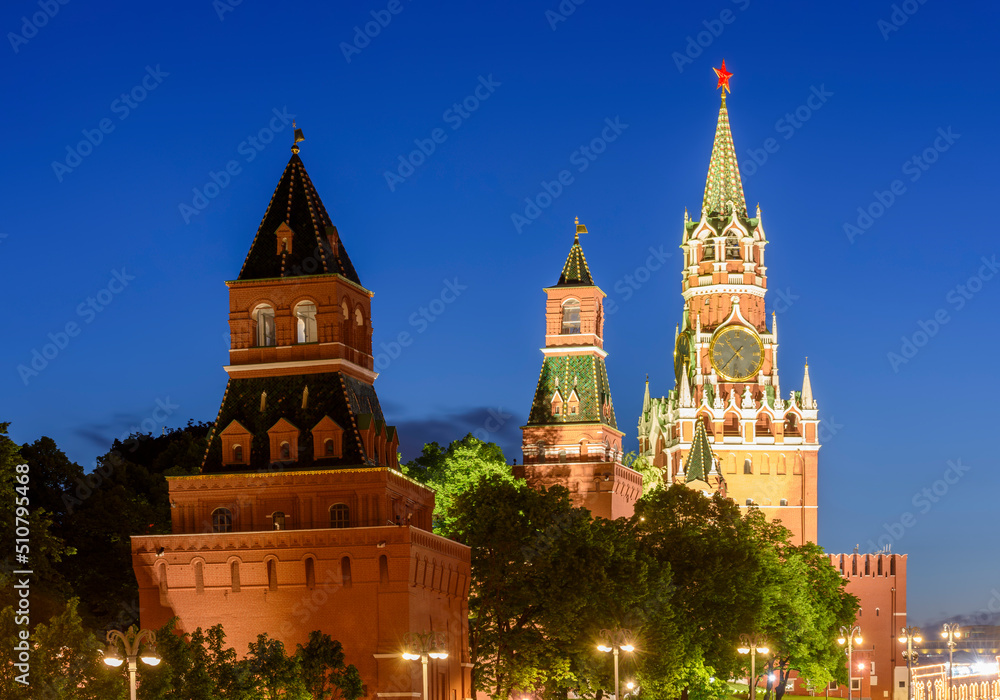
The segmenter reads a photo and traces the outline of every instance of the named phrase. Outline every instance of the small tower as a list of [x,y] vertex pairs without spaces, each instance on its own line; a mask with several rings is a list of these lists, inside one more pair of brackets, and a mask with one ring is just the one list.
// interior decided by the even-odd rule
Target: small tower
[[588,508],[595,517],[614,518],[631,515],[642,490],[641,475],[621,463],[623,434],[617,427],[605,364],[603,299],[606,295],[593,281],[578,237],[588,230],[577,221],[574,242],[556,285],[544,289],[547,296],[544,359],[527,425],[523,427],[523,468],[517,471],[534,487],[564,486],[569,489],[574,505]]

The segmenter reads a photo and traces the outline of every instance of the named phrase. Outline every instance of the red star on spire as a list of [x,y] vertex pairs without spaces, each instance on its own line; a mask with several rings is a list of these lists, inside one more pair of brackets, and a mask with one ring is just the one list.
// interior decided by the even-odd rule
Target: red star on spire
[[729,79],[733,74],[726,70],[725,61],[723,60],[720,68],[713,68],[718,78],[717,89],[721,88],[725,91],[731,91],[729,84]]

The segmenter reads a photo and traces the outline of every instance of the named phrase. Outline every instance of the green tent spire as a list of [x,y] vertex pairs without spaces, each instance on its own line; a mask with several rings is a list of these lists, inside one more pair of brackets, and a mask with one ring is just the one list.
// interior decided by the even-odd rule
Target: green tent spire
[[587,233],[586,226],[580,223],[577,218],[575,239],[563,268],[560,278],[556,286],[595,286],[579,242],[579,233]]
[[704,426],[703,420],[696,420],[693,442],[684,466],[686,483],[696,480],[708,482],[708,476],[712,469],[714,457]]
[[739,167],[730,129],[725,90],[723,90],[716,132],[713,145],[703,202],[703,210],[711,214],[732,214],[727,202],[732,202],[738,215],[747,217],[746,202],[739,172]]

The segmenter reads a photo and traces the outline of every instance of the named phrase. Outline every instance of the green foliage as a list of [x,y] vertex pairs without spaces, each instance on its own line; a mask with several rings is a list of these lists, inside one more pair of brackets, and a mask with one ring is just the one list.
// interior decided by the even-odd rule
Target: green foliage
[[161,436],[133,435],[123,441],[115,441],[110,451],[99,459],[93,472],[85,473],[81,466],[69,460],[50,438],[44,437],[21,447],[21,456],[30,467],[32,503],[35,512],[51,514],[53,534],[65,544],[65,552],[74,556],[46,558],[56,564],[53,590],[64,599],[73,593],[85,601],[80,610],[85,620],[94,626],[124,628],[138,621],[138,591],[131,564],[131,536],[143,534],[167,533],[171,531],[168,491],[165,474],[197,471],[203,456],[208,425],[189,423],[187,427],[170,431]]
[[565,697],[570,689],[586,694],[610,685],[611,659],[594,653],[601,630],[628,623],[646,627],[667,645],[649,657],[667,655],[671,633],[669,605],[648,604],[657,590],[668,590],[668,572],[636,550],[631,522],[592,520],[588,510],[572,507],[566,489],[535,490],[497,475],[482,480],[455,499],[454,536],[472,548],[472,589],[470,597],[470,642],[475,688],[505,699],[517,690],[532,690],[548,697]]
[[624,465],[636,471],[642,476],[643,482],[643,493],[647,494],[657,489],[664,487],[663,471],[659,468],[654,466],[646,456],[641,456],[633,451],[624,455],[622,462]]
[[25,694],[25,687],[14,680],[18,670],[12,666],[16,631],[13,608],[5,608],[0,614],[0,634],[3,640],[0,657],[0,699],[31,697],[40,700],[50,699],[83,700],[122,700],[127,697],[127,687],[119,671],[110,670],[102,661],[104,646],[94,633],[85,629],[77,609],[78,601],[71,598],[62,611],[44,623],[36,625],[30,640],[32,647],[30,661],[30,694]]
[[493,443],[487,443],[475,438],[471,433],[460,440],[453,441],[446,450],[434,442],[425,445],[421,456],[402,466],[405,474],[426,484],[435,490],[434,531],[449,537],[453,534],[455,525],[454,505],[457,497],[485,477],[496,477],[512,483],[514,479],[509,465],[500,448]]
[[300,660],[301,671],[305,686],[314,700],[357,700],[367,693],[358,670],[353,664],[345,666],[345,655],[341,643],[318,631],[311,631],[306,646],[298,645],[296,654]]

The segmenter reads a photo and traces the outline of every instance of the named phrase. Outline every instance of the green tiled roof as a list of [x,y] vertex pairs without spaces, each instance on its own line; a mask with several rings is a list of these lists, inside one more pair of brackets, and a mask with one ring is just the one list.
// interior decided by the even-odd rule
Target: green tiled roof
[[710,162],[703,203],[703,209],[711,213],[732,213],[726,210],[727,202],[732,201],[741,217],[747,217],[746,204],[739,171],[739,166],[731,133],[724,89],[721,103]]
[[[617,429],[607,373],[603,358],[595,355],[570,355],[566,356],[548,356],[544,360],[527,425],[554,425],[574,423],[601,423]],[[566,403],[574,390],[579,400],[579,412],[575,415],[552,415],[551,404],[557,390]],[[605,401],[608,405],[607,415],[601,410]]]
[[[361,286],[358,275],[329,216],[298,155],[293,153],[273,194],[238,278],[242,280],[266,279],[321,274],[338,274]],[[278,255],[278,240],[275,232],[284,223],[293,230],[290,252]],[[335,244],[330,243],[331,233]]]
[[[365,455],[358,429],[363,429],[375,422],[383,425],[383,416],[374,387],[343,373],[331,373],[230,379],[209,444],[203,466],[203,473],[230,471],[254,471],[270,469],[270,446],[267,431],[283,417],[300,431],[297,462],[283,467],[290,470],[334,468],[352,465],[375,464],[374,460]],[[343,457],[313,459],[314,451],[311,430],[325,416],[329,416],[348,434]],[[235,419],[253,434],[248,464],[237,467],[223,465],[220,434]],[[303,389],[308,386],[308,399],[303,409]],[[266,392],[263,412],[261,408],[261,394]]]
[[707,478],[712,469],[713,463],[713,453],[702,420],[696,420],[695,430],[691,448],[688,454],[684,466],[686,482],[698,480],[708,482]]
[[579,235],[577,234],[561,273],[559,280],[556,286],[593,286],[594,284],[582,248],[579,243]]

